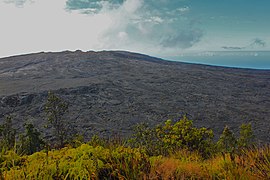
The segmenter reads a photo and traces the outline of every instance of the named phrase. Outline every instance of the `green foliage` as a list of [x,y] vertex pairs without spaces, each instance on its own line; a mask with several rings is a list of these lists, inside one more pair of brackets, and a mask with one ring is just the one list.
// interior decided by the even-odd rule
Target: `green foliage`
[[15,150],[9,150],[5,152],[1,152],[0,159],[1,166],[0,171],[1,172],[5,170],[10,170],[10,169],[21,165],[22,161],[24,161],[24,158],[16,153]]
[[239,149],[248,148],[254,145],[254,141],[255,137],[250,123],[248,124],[242,124],[240,128],[240,136],[238,140],[238,145]]
[[147,174],[150,172],[150,163],[149,158],[145,153],[139,149],[127,147],[120,146],[116,148],[115,148],[110,151],[110,155],[104,166],[100,171],[99,169],[99,179],[101,179],[105,177],[126,179],[141,179]]
[[0,125],[0,145],[1,149],[9,150],[13,148],[14,148],[15,144],[16,136],[16,131],[12,126],[12,117],[10,116],[6,116],[5,119],[4,123]]
[[176,150],[183,149],[187,149],[191,151],[196,151],[200,152],[203,156],[207,156],[210,155],[213,144],[212,140],[214,135],[213,136],[213,131],[205,128],[197,128],[193,126],[193,123],[190,119],[189,121],[185,115],[184,117],[175,123],[173,124],[171,120],[166,121],[164,126],[158,126],[156,129],[157,134],[158,138],[163,144],[164,147],[172,152]]
[[229,153],[232,159],[234,159],[235,154],[238,153],[242,153],[243,150],[251,147],[255,145],[254,139],[255,137],[252,130],[251,124],[242,124],[240,128],[240,134],[239,138],[236,138],[233,133],[229,128],[228,126],[225,127],[217,143],[218,151],[224,154],[225,153]]
[[183,118],[178,121],[174,123],[170,120],[168,120],[163,124],[157,126],[153,128],[148,127],[146,124],[140,124],[136,126],[134,130],[135,132],[129,142],[133,147],[139,147],[145,149],[149,155],[167,155],[173,153],[178,150],[183,149],[190,151],[195,151],[201,154],[204,158],[208,158],[218,152],[227,153],[231,154],[231,157],[234,158],[233,155],[241,150],[241,149],[250,147],[253,143],[254,137],[251,126],[250,124],[243,124],[240,128],[240,137],[237,139],[227,125],[226,127],[225,127],[217,143],[212,140],[214,135],[212,129],[202,128],[197,128],[193,126],[193,122],[184,116]]
[[217,144],[219,151],[223,152],[224,153],[234,153],[236,149],[237,145],[237,140],[233,133],[229,128],[230,127],[226,126],[225,127],[217,143]]
[[81,146],[83,143],[84,145],[84,136],[79,134],[74,134],[76,135],[73,135],[72,139],[68,142],[70,144],[67,144],[72,146],[70,147],[76,147],[74,148]]
[[[89,143],[84,145],[82,136],[78,136],[72,140],[70,146],[61,149],[51,151],[45,150],[31,154],[41,149],[42,142],[39,131],[31,124],[25,124],[25,133],[20,135],[22,152],[33,155],[18,155],[16,149],[6,151],[3,148],[0,154],[0,179],[110,179],[214,179],[269,179],[270,175],[270,148],[268,147],[250,149],[250,145],[254,137],[250,124],[245,124],[241,126],[240,135],[237,140],[232,131],[226,126],[216,145],[213,141],[213,133],[210,129],[194,127],[192,121],[185,117],[174,123],[169,119],[163,124],[151,128],[144,124],[137,125],[132,139],[127,144],[118,137],[106,140],[97,136],[93,136]],[[7,118],[4,124],[1,125],[1,138],[9,140],[14,143],[16,134],[11,124],[11,118]],[[218,147],[223,156],[219,154],[214,154],[214,147]],[[242,153],[235,153],[238,148],[243,148]]]
[[53,127],[55,136],[59,147],[63,147],[66,139],[68,138],[68,124],[65,120],[64,118],[64,114],[68,111],[68,103],[66,102],[62,99],[54,94],[53,92],[49,91],[48,94],[48,98],[45,107],[45,111],[46,111],[49,124]]
[[33,154],[33,153],[41,150],[45,144],[43,140],[42,140],[40,136],[41,136],[40,132],[35,128],[34,128],[33,124],[29,123],[27,123],[24,125],[25,129],[25,133],[20,135],[20,145],[21,143],[20,149],[21,153],[26,154]]
[[91,140],[86,144],[88,144],[94,147],[101,146],[105,146],[106,145],[106,141],[98,136],[97,135],[93,135],[95,136],[92,136]]
[[[24,156],[16,161],[20,163],[10,164],[8,169],[6,165],[2,163],[2,171],[5,171],[4,175],[4,179],[120,179],[142,179],[145,174],[149,173],[150,169],[150,164],[148,156],[143,152],[138,149],[119,147],[111,150],[99,146],[95,147],[85,144],[83,144],[77,148],[64,148],[60,150],[50,151],[48,153],[42,152],[38,152],[30,156]],[[10,161],[9,156],[7,161]]]
[[141,124],[137,124],[134,129],[135,133],[132,136],[132,138],[128,140],[128,144],[129,144],[134,147],[138,147],[144,149],[147,153],[147,154],[151,155],[164,154],[163,152],[164,150],[162,144],[162,142],[158,140],[157,134],[155,130],[155,128],[150,128],[147,124],[143,123]]
[[9,180],[18,179],[147,179],[236,179],[270,179],[270,147],[266,146],[261,148],[255,148],[250,150],[246,149],[244,154],[236,155],[234,160],[228,158],[228,154],[225,154],[225,159],[218,155],[205,160],[196,153],[185,150],[179,150],[174,154],[166,157],[162,156],[148,156],[142,149],[119,146],[112,149],[101,146],[94,147],[87,144],[83,144],[76,148],[66,147],[59,150],[55,150],[46,152],[42,151],[26,156],[19,156],[13,151],[8,151],[1,155],[0,160],[0,178]]
[[185,116],[174,124],[171,120],[167,120],[164,125],[159,125],[152,129],[142,124],[143,125],[136,126],[135,130],[135,134],[131,140],[132,145],[136,147],[140,147],[145,148],[147,152],[151,155],[162,154],[166,155],[180,149],[187,149],[191,151],[197,151],[206,157],[210,156],[214,146],[212,139],[213,139],[213,131],[205,128],[198,128],[194,127],[192,121],[187,119]]

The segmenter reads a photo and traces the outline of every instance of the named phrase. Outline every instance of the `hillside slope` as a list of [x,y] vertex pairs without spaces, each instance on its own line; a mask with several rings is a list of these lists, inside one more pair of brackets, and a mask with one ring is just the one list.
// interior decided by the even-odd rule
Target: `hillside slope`
[[[65,51],[57,53],[41,53],[5,58],[0,59],[0,116],[1,122],[5,114],[13,113],[15,125],[20,129],[25,121],[31,121],[45,132],[43,127],[46,122],[43,111],[48,90],[53,90],[71,104],[67,117],[74,128],[84,133],[88,137],[95,132],[105,136],[116,132],[125,135],[130,134],[132,125],[141,122],[148,122],[151,126],[170,118],[175,118],[187,113],[197,126],[205,126],[214,129],[216,135],[220,133],[226,124],[237,130],[241,123],[251,122],[259,139],[265,142],[269,142],[270,118],[270,71],[230,68],[170,62],[140,54],[119,51],[85,52],[78,51],[74,52]],[[46,131],[47,136],[50,132]]]

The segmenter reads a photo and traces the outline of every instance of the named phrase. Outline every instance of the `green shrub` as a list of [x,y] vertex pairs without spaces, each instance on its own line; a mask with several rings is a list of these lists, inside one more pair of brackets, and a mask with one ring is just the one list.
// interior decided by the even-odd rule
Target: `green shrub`
[[209,129],[205,128],[198,128],[194,127],[192,121],[187,119],[188,118],[184,116],[183,118],[173,124],[171,120],[167,120],[163,125],[159,125],[154,128],[150,128],[142,124],[143,125],[136,126],[135,133],[133,137],[130,141],[134,147],[141,147],[145,149],[151,155],[156,155],[160,154],[167,155],[181,149],[187,149],[191,151],[197,151],[205,157],[209,157],[213,151],[214,145],[213,140],[212,142],[213,136],[213,131]]
[[148,155],[159,155],[164,154],[164,150],[161,141],[159,141],[155,128],[150,128],[147,124],[143,123],[141,124],[137,124],[134,129],[135,133],[131,136],[133,137],[128,140],[128,144],[134,147],[140,148],[145,150]]
[[225,126],[225,127],[217,143],[218,148],[220,152],[227,153],[231,153],[235,152],[237,145],[237,141],[236,137],[235,137],[233,132],[230,130],[228,126]]
[[254,135],[252,129],[251,124],[242,124],[240,127],[240,135],[237,139],[234,134],[229,128],[230,127],[226,126],[225,127],[217,143],[217,148],[219,153],[220,151],[223,155],[223,156],[227,153],[229,153],[232,160],[236,159],[235,158],[235,154],[241,154],[244,150],[254,146],[255,145],[254,138],[255,140]]
[[250,123],[248,124],[242,124],[240,127],[240,137],[238,139],[238,148],[240,149],[252,147],[255,143],[254,138],[255,140],[255,137]]

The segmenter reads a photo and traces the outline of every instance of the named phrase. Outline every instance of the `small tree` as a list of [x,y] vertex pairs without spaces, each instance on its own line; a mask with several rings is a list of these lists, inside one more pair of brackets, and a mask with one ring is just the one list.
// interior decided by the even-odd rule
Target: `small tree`
[[12,126],[12,117],[10,116],[6,116],[5,119],[4,123],[0,125],[0,137],[1,135],[0,146],[2,150],[4,148],[6,150],[12,149],[14,147],[16,138],[16,131]]
[[238,140],[238,147],[239,149],[246,148],[250,147],[250,146],[254,145],[254,141],[255,137],[253,133],[253,131],[250,123],[248,124],[242,124],[240,127],[240,136]]
[[45,144],[43,140],[42,140],[40,136],[40,132],[35,128],[34,129],[34,125],[30,123],[28,123],[24,125],[25,129],[25,133],[21,135],[20,136],[21,147],[20,149],[22,153],[29,154],[33,154],[33,153],[41,150],[43,145]]
[[68,126],[64,119],[64,115],[68,110],[68,103],[66,102],[62,99],[54,94],[53,92],[49,91],[48,94],[48,98],[45,107],[45,111],[46,111],[49,124],[53,127],[55,135],[57,142],[60,147],[63,147],[68,134]]
[[230,130],[228,126],[225,126],[225,127],[217,143],[217,144],[219,151],[221,151],[224,156],[224,153],[228,153],[233,154],[235,152],[237,145],[237,140],[234,135],[232,131]]
[[163,151],[161,143],[163,143],[157,139],[157,134],[155,129],[154,128],[150,128],[146,123],[141,123],[136,125],[135,124],[134,131],[135,133],[133,134],[131,139],[129,139],[129,144],[130,144],[135,147],[140,148],[142,148],[146,150],[147,154],[152,155],[164,154],[163,153]]

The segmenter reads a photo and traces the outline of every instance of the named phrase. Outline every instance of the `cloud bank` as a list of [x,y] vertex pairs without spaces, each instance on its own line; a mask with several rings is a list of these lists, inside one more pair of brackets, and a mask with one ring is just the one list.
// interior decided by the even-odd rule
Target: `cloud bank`
[[[227,18],[219,18],[215,13],[211,12],[204,6],[201,1],[179,0],[68,0],[4,0],[0,2],[0,37],[1,41],[0,46],[1,52],[0,56],[3,56],[41,51],[50,51],[73,50],[80,49],[85,51],[90,50],[126,50],[139,52],[161,57],[177,56],[182,54],[182,52],[223,50],[265,49],[270,39],[265,38],[268,32],[267,30],[260,38],[255,38],[247,45],[247,40],[255,37],[258,35],[252,37],[250,32],[248,35],[236,36],[232,31],[225,28],[221,30],[215,30],[220,26],[219,21]],[[202,7],[206,8],[201,12]],[[211,24],[213,20],[216,24]],[[226,37],[228,33],[231,37]]]
[[266,42],[263,40],[259,38],[255,38],[255,39],[251,41],[252,42],[247,45],[242,47],[234,46],[222,46],[223,49],[228,50],[252,50],[260,48],[261,49],[266,47]]
[[203,31],[194,24],[192,26],[189,19],[183,15],[190,11],[189,7],[185,6],[178,2],[174,1],[130,0],[122,1],[124,0],[109,0],[105,1],[85,0],[68,0],[66,3],[66,9],[72,12],[74,11],[91,16],[96,15],[103,15],[109,18],[111,22],[109,27],[102,34],[100,40],[102,43],[101,47],[110,49],[125,48],[135,49],[140,51],[144,49],[150,49],[153,53],[153,49],[186,49],[191,47],[200,41],[203,35]]

